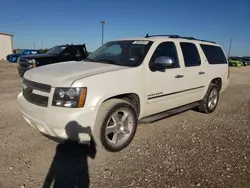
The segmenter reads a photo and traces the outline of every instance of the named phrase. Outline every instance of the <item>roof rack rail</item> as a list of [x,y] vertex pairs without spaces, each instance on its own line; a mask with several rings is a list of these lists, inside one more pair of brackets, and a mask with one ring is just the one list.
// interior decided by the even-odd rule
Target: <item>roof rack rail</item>
[[216,42],[212,41],[205,40],[199,39],[194,39],[196,40],[204,42],[207,42],[216,44]]
[[152,35],[146,34],[145,38],[154,37],[162,37],[160,36],[165,37],[163,36],[167,37],[171,37],[175,38],[173,37],[177,38],[181,36],[177,35]]
[[197,39],[193,37],[185,37],[177,35],[148,35],[148,34],[144,37],[147,38],[151,37],[155,37],[160,36],[158,37],[162,36],[165,37],[163,36],[167,37],[172,38],[178,39],[176,38],[191,40],[195,40],[199,41],[213,43],[217,43],[213,41],[204,40],[200,39]]

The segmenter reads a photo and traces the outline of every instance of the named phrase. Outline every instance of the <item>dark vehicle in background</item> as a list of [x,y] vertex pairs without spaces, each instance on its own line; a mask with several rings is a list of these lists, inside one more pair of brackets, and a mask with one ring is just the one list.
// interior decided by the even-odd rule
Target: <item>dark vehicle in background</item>
[[243,61],[246,65],[250,65],[250,57],[239,57],[240,60]]
[[43,54],[32,55],[20,57],[18,63],[19,63],[18,70],[20,76],[23,77],[24,73],[28,70],[33,68],[50,64],[63,62],[68,61],[80,61],[86,58],[88,55],[87,49],[85,44],[77,45],[70,45],[66,44],[68,45],[61,45],[55,46],[48,51],[47,53]]
[[29,55],[41,54],[40,53],[40,51],[39,50],[35,50],[25,49],[23,50],[19,53],[10,54],[6,56],[6,60],[13,63],[17,62],[18,58],[22,56]]

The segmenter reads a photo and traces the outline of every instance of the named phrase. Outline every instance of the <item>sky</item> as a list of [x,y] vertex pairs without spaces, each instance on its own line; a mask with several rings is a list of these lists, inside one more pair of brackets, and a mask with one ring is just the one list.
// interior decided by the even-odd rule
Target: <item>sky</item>
[[10,33],[14,35],[14,48],[34,48],[34,42],[36,48],[50,48],[56,45],[63,44],[86,44],[88,51],[93,51],[101,45],[101,27],[100,20],[104,20],[107,22],[104,27],[104,42],[115,39],[127,37],[140,37],[148,34],[172,34],[184,36],[190,36],[202,39],[215,41],[223,47],[226,53],[228,53],[230,38],[232,38],[232,44],[231,55],[236,55],[241,56],[246,55],[250,56],[250,0],[152,0],[68,0],[1,0],[0,7],[0,32]]

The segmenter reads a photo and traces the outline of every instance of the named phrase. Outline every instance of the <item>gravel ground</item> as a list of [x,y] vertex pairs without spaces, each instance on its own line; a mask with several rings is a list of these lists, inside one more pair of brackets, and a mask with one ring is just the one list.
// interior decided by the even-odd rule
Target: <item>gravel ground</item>
[[[7,188],[27,187],[31,188],[48,187],[52,180],[60,187],[88,187],[89,178],[89,187],[96,188],[151,187],[163,188],[208,187],[234,187],[241,188],[250,187],[250,67],[231,68],[231,82],[228,88],[221,96],[219,104],[215,112],[208,115],[199,113],[191,110],[154,123],[139,126],[135,138],[129,147],[118,153],[103,153],[86,146],[72,145],[60,145],[44,137],[26,123],[21,116],[17,108],[16,97],[19,91],[20,79],[17,73],[17,65],[4,62],[0,62],[0,153],[0,187]],[[71,179],[79,185],[73,186],[64,184]]]

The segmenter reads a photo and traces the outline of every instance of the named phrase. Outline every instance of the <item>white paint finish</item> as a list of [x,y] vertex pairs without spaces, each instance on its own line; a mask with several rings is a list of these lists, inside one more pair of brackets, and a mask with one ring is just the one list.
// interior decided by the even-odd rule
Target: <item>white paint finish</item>
[[79,62],[73,61],[68,61],[70,62],[65,62],[57,64],[53,64],[39,67],[32,69],[29,70],[25,72],[24,78],[31,80],[35,80],[37,82],[50,84],[53,87],[69,87],[75,80],[93,75],[104,73],[116,70],[126,69],[127,67],[118,66],[109,64],[99,63],[94,63],[83,61]]
[[[63,139],[67,139],[66,127],[69,123],[76,122],[83,127],[89,127],[93,130],[93,123],[95,119],[97,112],[95,108],[91,107],[87,107],[76,109],[72,109],[55,107],[50,105],[46,108],[35,105],[30,103],[23,97],[22,93],[20,93],[17,98],[19,109],[24,117],[24,119],[36,129],[41,132],[45,134]],[[81,142],[89,138],[84,136],[83,136]],[[53,97],[52,91],[50,97]]]
[[13,53],[12,44],[12,37],[8,35],[6,35],[0,34],[0,60],[3,59],[7,60],[6,59],[6,56]]
[[88,106],[94,106],[98,107],[107,99],[117,95],[129,93],[134,93],[138,95],[140,99],[141,103],[141,109],[143,114],[144,106],[146,102],[143,96],[144,96],[144,82],[143,66],[138,66],[140,67],[122,69],[115,71],[99,74],[88,77],[82,78],[78,80],[73,83],[72,87],[87,87],[87,97],[85,105]]
[[158,95],[168,94],[176,92],[183,90],[184,80],[180,78],[180,79],[175,78],[175,76],[179,75],[183,75],[184,71],[182,67],[178,68],[171,69],[167,69],[163,72],[158,71],[152,72],[149,68],[149,62],[155,50],[160,43],[164,42],[166,41],[156,41],[152,46],[149,52],[148,53],[143,65],[144,65],[145,86],[145,90],[144,97],[147,102],[145,106],[145,112],[144,116],[146,116],[161,112],[172,108],[178,107],[180,103],[182,103],[181,99],[180,101],[181,94],[175,95],[170,95],[158,98],[152,99],[148,99],[150,95],[158,93],[163,93]]
[[[49,105],[47,108],[41,107],[31,104],[25,100],[21,93],[17,98],[20,110],[29,122],[40,131],[45,131],[50,135],[66,139],[65,126],[72,121],[76,121],[83,127],[89,126],[93,128],[98,110],[101,104],[106,100],[114,96],[132,93],[138,95],[140,102],[140,118],[164,111],[173,108],[184,105],[191,102],[197,101],[203,98],[212,79],[220,77],[222,80],[222,88],[221,92],[225,90],[228,84],[227,73],[228,75],[228,65],[209,65],[205,56],[198,44],[219,45],[204,42],[182,39],[172,39],[165,37],[152,37],[145,40],[154,41],[154,42],[141,65],[137,67],[133,68],[101,63],[85,62],[68,62],[55,64],[44,66],[29,70],[25,73],[24,78],[37,82],[52,85],[53,88],[49,94]],[[168,41],[175,42],[181,67],[173,69],[166,69],[165,72],[152,72],[149,68],[149,61],[157,46],[162,42]],[[51,106],[55,87],[87,87],[87,96],[84,108],[78,108],[74,109],[55,107]],[[185,68],[181,49],[179,45],[180,41],[195,43],[200,54],[202,63],[201,66]],[[173,93],[198,87],[204,86],[204,88],[182,92],[150,100],[148,100],[148,95],[159,93],[159,95]],[[180,73],[185,77],[178,79],[174,77]],[[146,39],[144,38],[133,38],[132,40],[139,41]],[[198,71],[204,71],[205,75],[199,75]],[[81,137],[81,141],[84,141],[85,137]]]

